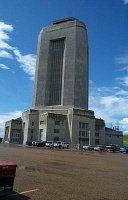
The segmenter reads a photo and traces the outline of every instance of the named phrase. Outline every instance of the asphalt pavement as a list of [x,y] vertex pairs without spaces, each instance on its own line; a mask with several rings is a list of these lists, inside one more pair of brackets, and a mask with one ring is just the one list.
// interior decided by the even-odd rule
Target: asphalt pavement
[[128,200],[128,154],[114,153],[110,153],[89,151],[67,150],[54,150],[47,149],[40,147],[28,147],[20,145],[8,145],[0,144],[0,160],[15,162],[18,166],[16,171],[16,175],[14,183],[14,193],[7,197],[0,198],[0,200],[67,200]]

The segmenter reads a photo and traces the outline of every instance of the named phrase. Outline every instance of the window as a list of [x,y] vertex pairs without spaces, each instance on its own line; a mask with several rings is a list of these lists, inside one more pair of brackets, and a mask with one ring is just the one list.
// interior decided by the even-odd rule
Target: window
[[44,122],[45,121],[40,121],[40,125],[42,125]]
[[95,139],[95,145],[99,145],[99,139]]
[[79,122],[79,129],[85,129],[85,123],[81,122]]
[[34,122],[32,122],[32,126],[34,126]]
[[60,132],[59,129],[54,129],[54,133],[59,133]]
[[60,121],[58,119],[56,122],[55,120],[55,125],[60,125]]
[[89,130],[88,129],[88,123],[80,122],[79,123],[79,129]]
[[88,123],[80,122],[79,123],[79,136],[86,137],[88,137],[89,128],[89,124]]
[[96,132],[99,132],[100,128],[99,124],[98,126],[97,124],[95,127]]
[[84,124],[86,125],[86,130],[90,129],[89,128],[89,124],[88,123]]
[[63,126],[64,125],[64,121],[61,121],[61,125]]
[[79,136],[81,136],[81,131],[79,131]]
[[82,129],[85,129],[85,123],[82,123]]
[[23,124],[23,130],[25,127],[25,121]]
[[96,137],[99,137],[99,133],[97,131],[95,134]]
[[82,136],[85,136],[85,131],[82,131]]
[[79,138],[79,142],[86,142],[88,144],[89,143],[89,139],[87,138]]
[[80,123],[79,121],[79,129],[81,129],[82,125],[81,121]]
[[86,129],[86,138],[88,135],[88,131]]
[[48,71],[47,79],[48,81],[48,91],[46,97],[46,104],[49,105],[61,105],[61,101],[62,83],[62,78],[63,66],[65,43],[65,38],[61,38],[56,40],[51,40],[49,46],[49,54]]
[[54,139],[54,141],[59,141],[59,137],[57,136],[55,136]]

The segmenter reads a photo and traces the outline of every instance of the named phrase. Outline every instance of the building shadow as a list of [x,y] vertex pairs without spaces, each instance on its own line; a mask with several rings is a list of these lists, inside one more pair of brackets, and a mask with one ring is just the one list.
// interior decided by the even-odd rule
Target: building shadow
[[0,197],[0,200],[30,200],[31,198],[21,194],[16,193],[18,192],[12,192],[14,193],[8,196]]

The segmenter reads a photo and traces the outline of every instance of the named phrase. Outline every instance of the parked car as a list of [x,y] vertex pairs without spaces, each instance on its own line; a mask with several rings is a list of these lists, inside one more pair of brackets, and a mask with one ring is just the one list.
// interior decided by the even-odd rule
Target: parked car
[[3,138],[0,137],[0,143],[2,143],[3,139]]
[[54,144],[54,142],[52,141],[46,141],[45,146],[51,148],[53,148]]
[[30,140],[26,141],[26,145],[28,146],[32,146],[32,144],[33,146],[32,141],[28,141]]
[[32,141],[32,145],[35,146],[36,146],[39,141]]
[[94,150],[97,151],[104,151],[105,149],[106,148],[102,145],[98,145],[94,147]]
[[90,150],[90,151],[94,149],[95,148],[91,145],[83,145],[83,150]]
[[118,146],[114,144],[109,144],[111,145],[106,146],[105,149],[107,152],[115,152],[119,151],[119,150]]
[[69,148],[69,144],[64,142],[62,142],[62,146],[63,150],[64,148],[68,149]]
[[64,148],[62,149],[66,148],[69,148],[69,144],[66,143],[61,141],[57,141],[53,143],[55,144],[53,146],[56,148]]
[[119,149],[120,153],[128,153],[128,147],[122,147]]
[[36,146],[39,147],[45,147],[46,143],[46,141],[40,141],[36,143]]

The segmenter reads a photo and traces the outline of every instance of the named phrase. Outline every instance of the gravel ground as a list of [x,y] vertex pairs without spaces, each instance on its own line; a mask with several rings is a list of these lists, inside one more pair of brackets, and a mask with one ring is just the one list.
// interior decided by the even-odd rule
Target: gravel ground
[[66,200],[128,200],[128,154],[112,153],[102,153],[91,151],[92,152],[87,151],[67,150],[52,150],[35,147],[25,147],[18,145],[6,145],[0,144],[0,160],[12,161],[18,164],[14,185],[14,191],[17,192],[8,197],[0,198],[2,200]]

